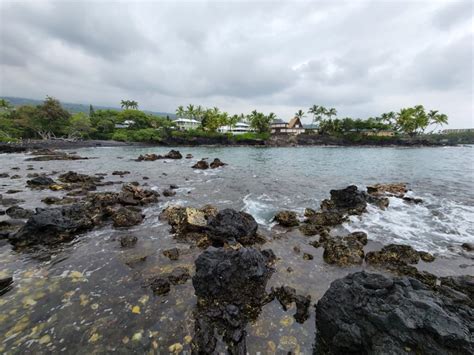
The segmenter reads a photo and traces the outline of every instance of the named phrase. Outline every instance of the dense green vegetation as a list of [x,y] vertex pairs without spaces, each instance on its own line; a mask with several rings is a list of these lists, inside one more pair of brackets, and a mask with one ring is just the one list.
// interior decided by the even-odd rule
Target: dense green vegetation
[[[59,101],[51,97],[47,97],[42,103],[37,105],[25,105],[14,107],[6,99],[0,99],[0,141],[14,141],[22,139],[44,139],[61,138],[74,140],[79,139],[95,139],[159,143],[174,138],[182,140],[202,138],[217,139],[226,139],[231,142],[269,139],[271,124],[277,117],[274,113],[265,114],[255,110],[248,114],[230,115],[216,107],[208,108],[193,105],[179,106],[176,111],[176,117],[196,120],[200,123],[194,129],[181,131],[170,118],[147,113],[138,109],[138,102],[131,100],[121,100],[122,110],[108,109],[96,109],[90,104],[88,113],[82,112],[71,113],[63,107]],[[370,117],[366,119],[337,118],[337,109],[314,105],[307,110],[313,120],[312,130],[307,130],[306,134],[319,134],[346,138],[347,140],[357,142],[367,138],[368,132],[372,135],[371,139],[378,140],[372,136],[380,132],[393,132],[397,135],[412,137],[418,135],[426,135],[427,129],[431,127],[430,136],[441,141],[446,134],[436,138],[433,132],[441,126],[447,123],[447,116],[433,110],[427,112],[423,106],[419,105],[414,107],[401,109],[398,113],[393,112],[385,113],[377,117]],[[253,131],[235,136],[217,132],[221,126],[235,127],[238,122],[248,123]],[[302,109],[295,113],[295,117],[304,118],[306,114]]]
[[[422,105],[406,108],[402,108],[398,113],[392,112],[384,113],[377,117],[370,117],[366,119],[355,119],[348,117],[340,119],[331,117],[337,116],[337,111],[334,107],[328,109],[319,105],[312,105],[307,112],[313,115],[313,122],[320,134],[338,135],[357,132],[372,131],[391,131],[398,134],[404,134],[413,136],[426,133],[427,128],[432,127],[432,133],[443,125],[447,124],[448,120],[447,115],[440,113],[436,110],[426,111]],[[304,117],[304,112],[300,109],[296,114],[297,117]]]
[[46,97],[43,103],[35,106],[29,105],[14,107],[6,100],[0,98],[0,141],[15,141],[21,139],[49,139],[61,137],[67,139],[113,139],[125,141],[142,141],[157,142],[167,135],[169,130],[175,126],[170,119],[146,113],[137,109],[138,105],[135,101],[125,100],[121,102],[125,110],[96,110],[90,105],[89,114],[81,112],[72,114],[61,106],[59,101],[51,97]]

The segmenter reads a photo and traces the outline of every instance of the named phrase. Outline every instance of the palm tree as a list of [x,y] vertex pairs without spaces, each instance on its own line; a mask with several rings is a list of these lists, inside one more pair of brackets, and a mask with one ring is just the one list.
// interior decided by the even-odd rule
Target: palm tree
[[186,111],[186,116],[191,119],[193,119],[195,114],[195,110],[194,105],[190,104],[188,104]]
[[195,117],[200,121],[202,120],[202,117],[204,113],[204,110],[202,106],[200,105],[198,105],[195,110],[194,113]]
[[138,102],[133,100],[130,100],[129,103],[131,109],[138,109]]
[[330,120],[332,116],[336,116],[337,114],[337,110],[335,108],[331,108],[327,110],[325,110],[325,114]]
[[268,116],[269,120],[272,122],[277,118],[275,113],[271,112],[270,112]]
[[303,119],[301,118],[305,117],[305,112],[300,109],[301,110],[298,110],[295,114],[295,116],[299,118],[299,119]]
[[439,113],[439,111],[435,110],[430,110],[427,115],[429,120],[429,124],[431,125],[435,125],[435,128],[430,132],[433,133],[437,128],[438,130],[438,127],[448,123],[448,116],[445,114]]
[[121,100],[121,108],[124,109],[128,109],[129,107],[129,100]]
[[180,105],[176,110],[176,115],[178,118],[182,118],[185,114],[185,111],[182,105]]

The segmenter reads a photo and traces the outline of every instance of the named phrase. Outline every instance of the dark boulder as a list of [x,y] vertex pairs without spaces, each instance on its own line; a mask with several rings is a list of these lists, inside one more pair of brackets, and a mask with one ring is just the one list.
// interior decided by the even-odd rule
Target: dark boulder
[[210,168],[214,169],[220,167],[227,165],[228,164],[224,163],[217,158],[215,158],[210,164]]
[[194,169],[199,169],[204,170],[209,168],[209,166],[208,162],[204,160],[201,160],[196,163],[196,164],[191,167]]
[[183,267],[178,267],[174,269],[173,269],[171,273],[168,275],[168,279],[172,285],[182,284],[185,283],[191,276],[188,269]]
[[242,302],[251,303],[254,297],[265,292],[265,288],[267,281],[272,274],[272,270],[268,265],[268,260],[261,252],[253,248],[241,248],[237,250],[211,247],[204,251],[197,259],[195,263],[196,267],[196,272],[192,280],[196,295],[203,298],[209,298],[235,304],[242,304]]
[[74,205],[66,206],[59,208],[37,209],[35,214],[29,218],[26,224],[15,234],[9,236],[10,243],[17,247],[39,244],[48,245],[52,245],[73,239],[76,234],[92,229],[94,225],[93,221],[89,218],[83,205],[75,204]]
[[316,311],[317,340],[315,354],[403,354],[408,353],[419,354],[472,354],[474,350],[474,343],[472,335],[472,325],[474,321],[474,312],[466,302],[467,296],[441,285],[441,292],[436,292],[414,279],[405,277],[391,278],[382,275],[359,272],[335,281],[317,304]]
[[10,206],[5,212],[10,218],[17,219],[27,219],[31,217],[34,213],[32,210],[25,209],[19,206]]
[[44,176],[39,176],[27,181],[27,185],[32,188],[46,188],[50,186],[51,185],[55,184],[55,181],[52,179],[48,177]]
[[163,156],[163,158],[170,159],[182,159],[182,155],[179,151],[175,150],[171,150],[171,151],[167,153],[167,154]]
[[245,245],[255,243],[257,239],[257,233],[258,225],[254,218],[249,214],[245,212],[239,212],[232,209],[225,209],[218,212],[216,216],[210,219],[208,223],[207,229],[210,239],[217,245],[222,245],[225,243],[233,243],[238,242]]
[[343,189],[330,191],[331,198],[328,200],[324,200],[321,204],[321,209],[324,211],[334,211],[351,215],[357,215],[365,212],[367,204],[366,199],[366,194],[363,192],[358,190],[357,186],[352,185]]
[[129,172],[131,171],[114,171],[113,170],[112,175],[118,176],[116,175],[120,176],[123,176],[131,173]]
[[299,223],[296,212],[290,211],[288,211],[284,210],[286,211],[281,211],[276,214],[274,218],[275,221],[280,225],[286,227],[294,227],[299,225]]
[[83,184],[89,184],[93,185],[98,183],[104,178],[101,176],[90,176],[85,174],[81,174],[73,171],[69,171],[65,173],[60,175],[59,175],[58,179],[62,182],[64,183]]

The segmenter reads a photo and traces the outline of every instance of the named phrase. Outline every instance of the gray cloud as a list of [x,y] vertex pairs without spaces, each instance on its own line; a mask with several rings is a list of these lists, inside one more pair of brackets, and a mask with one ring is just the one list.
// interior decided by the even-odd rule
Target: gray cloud
[[39,98],[49,94],[66,101],[115,105],[123,98],[134,98],[144,109],[173,111],[177,105],[191,103],[213,106],[217,105],[231,112],[245,112],[255,109],[275,112],[282,117],[289,117],[298,109],[318,104],[337,107],[341,115],[368,116],[418,103],[443,110],[450,116],[452,127],[472,126],[472,6],[469,1],[443,2],[423,0],[390,2],[386,1],[256,2],[178,2],[38,1],[17,2],[0,0],[0,94]]

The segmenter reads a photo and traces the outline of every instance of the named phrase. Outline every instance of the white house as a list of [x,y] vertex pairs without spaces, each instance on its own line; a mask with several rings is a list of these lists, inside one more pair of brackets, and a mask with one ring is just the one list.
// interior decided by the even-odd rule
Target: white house
[[125,120],[124,122],[117,124],[115,124],[115,128],[128,128],[136,123],[135,122],[134,120]]
[[251,129],[249,124],[243,122],[239,122],[232,126],[222,126],[218,128],[218,131],[222,133],[230,133],[234,135],[242,134],[255,131]]
[[182,130],[197,129],[200,125],[201,123],[198,121],[193,119],[179,118],[177,119],[175,119],[174,122],[180,130]]

